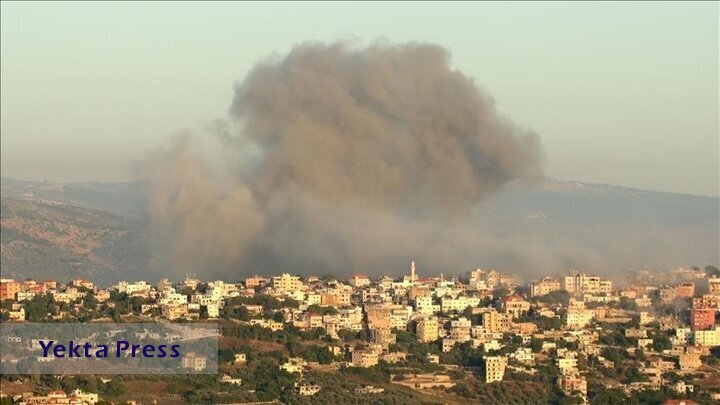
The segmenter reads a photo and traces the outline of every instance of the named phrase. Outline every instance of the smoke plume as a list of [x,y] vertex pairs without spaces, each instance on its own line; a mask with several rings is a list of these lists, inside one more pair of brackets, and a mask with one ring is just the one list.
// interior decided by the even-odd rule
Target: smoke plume
[[370,274],[400,273],[412,258],[427,264],[434,271],[464,272],[484,255],[476,247],[504,244],[487,233],[474,211],[478,204],[510,183],[542,178],[542,155],[539,138],[498,114],[491,98],[477,87],[471,78],[451,68],[448,51],[439,46],[414,43],[397,45],[377,44],[360,49],[344,44],[305,43],[294,48],[282,59],[258,63],[238,86],[230,109],[231,123],[205,136],[185,135],[149,158],[144,172],[149,194],[148,208],[158,246],[158,264],[179,274],[194,273],[241,276],[253,273],[297,272],[345,274],[359,270]]

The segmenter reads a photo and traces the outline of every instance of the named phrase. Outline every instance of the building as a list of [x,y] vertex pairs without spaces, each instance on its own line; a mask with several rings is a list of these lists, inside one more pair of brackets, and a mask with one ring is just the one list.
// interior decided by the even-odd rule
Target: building
[[675,287],[675,297],[678,298],[682,297],[683,298],[690,298],[694,296],[695,292],[695,287],[694,283],[690,282],[686,282],[680,284]]
[[566,325],[571,328],[576,329],[586,328],[585,327],[590,324],[595,314],[595,311],[591,309],[587,309],[583,307],[569,307],[566,312],[565,317]]
[[471,297],[461,296],[454,298],[445,296],[441,298],[441,308],[442,312],[446,313],[455,312],[461,312],[468,307],[475,307],[480,303],[480,299],[475,297]]
[[422,319],[418,321],[416,329],[417,338],[420,342],[424,342],[426,343],[436,341],[439,337],[439,323],[437,317],[431,316]]
[[552,293],[552,292],[561,290],[561,286],[559,281],[550,277],[546,277],[538,281],[532,283],[530,287],[530,297],[537,297],[546,295]]
[[132,283],[124,281],[122,281],[117,284],[116,288],[118,292],[129,294],[127,295],[145,294],[149,293],[151,289],[151,285],[144,281],[140,281]]
[[9,318],[7,318],[11,321],[22,321],[26,320],[26,314],[24,309],[25,308],[21,306],[17,309],[13,308],[8,311]]
[[303,289],[303,284],[299,276],[295,276],[285,273],[280,276],[276,276],[272,278],[272,286],[275,291],[281,293],[291,293]]
[[698,353],[684,353],[679,356],[679,364],[680,370],[685,371],[691,371],[696,369],[702,366],[702,362]]
[[694,392],[694,386],[691,384],[687,384],[683,381],[679,381],[673,385],[672,386],[673,391],[677,392],[679,394],[685,394],[688,392]]
[[435,313],[440,312],[440,305],[434,304],[432,296],[429,295],[425,296],[419,296],[415,298],[415,310],[419,313],[425,315],[431,315]]
[[161,309],[162,312],[162,316],[170,320],[174,320],[189,316],[189,309],[187,304],[183,305],[163,305]]
[[487,332],[494,333],[501,333],[508,332],[512,325],[512,315],[498,312],[493,310],[482,314],[482,324],[484,328]]
[[188,352],[182,359],[182,367],[185,368],[191,369],[195,371],[200,371],[206,368],[206,358],[198,355],[194,352]]
[[301,358],[289,358],[287,362],[279,366],[280,369],[285,371],[289,373],[302,373],[303,369],[306,364],[305,360]]
[[378,353],[368,350],[355,350],[352,354],[352,366],[355,367],[367,368],[378,364],[379,360]]
[[470,288],[476,290],[483,290],[488,288],[487,285],[486,272],[481,269],[476,269],[467,273],[467,277],[469,282]]
[[[716,295],[708,294],[704,294],[699,297],[693,297],[692,302],[692,309],[720,309],[720,296]],[[18,293],[18,298],[20,295]]]
[[0,301],[10,299],[15,300],[17,293],[21,291],[21,284],[11,279],[0,279]]
[[86,279],[85,279],[78,277],[74,279],[73,278],[72,284],[77,287],[81,287],[86,288],[92,290],[94,290],[94,283]]
[[505,370],[507,362],[506,358],[501,356],[487,356],[483,359],[485,360],[485,375],[486,383],[489,383],[503,380]]
[[269,282],[270,280],[264,277],[259,276],[255,275],[256,276],[248,278],[245,280],[245,284],[246,288],[250,288],[261,287]]
[[367,275],[363,274],[355,274],[350,277],[349,282],[350,285],[356,288],[364,287],[365,286],[369,286],[371,283],[371,281]]
[[556,359],[556,363],[558,367],[561,371],[563,375],[571,375],[578,372],[578,365],[577,358],[568,356],[569,357],[561,357]]
[[655,320],[654,316],[650,313],[646,311],[641,311],[639,314],[639,324],[642,325],[646,325],[654,321]]
[[720,327],[716,327],[711,330],[698,330],[694,331],[694,342],[695,346],[707,346],[709,347],[720,346]]
[[503,309],[504,308],[505,312],[511,314],[514,318],[518,318],[525,313],[530,310],[530,303],[518,295],[508,295],[501,300]]
[[368,329],[388,329],[392,328],[392,321],[391,317],[393,306],[386,304],[365,305],[365,311],[367,315]]
[[690,311],[691,319],[691,325],[694,330],[706,330],[714,328],[715,324],[715,317],[716,309],[693,309]]
[[233,364],[244,364],[247,362],[247,358],[245,353],[235,353],[234,356]]
[[392,333],[390,329],[370,329],[371,335],[371,342],[377,344],[382,345],[386,351],[390,345],[396,343],[396,335]]
[[710,278],[708,279],[709,289],[709,293],[713,295],[720,296],[720,278]]
[[240,378],[234,378],[227,374],[225,374],[218,378],[218,382],[223,383],[221,384],[241,385],[242,383],[242,379]]
[[603,282],[599,276],[588,276],[585,272],[571,276],[566,276],[564,279],[564,289],[572,294],[599,294],[605,292],[612,292],[612,283],[607,280]]
[[313,385],[301,384],[296,383],[296,388],[297,388],[300,395],[307,396],[312,396],[316,394],[321,390],[321,386],[317,385]]
[[581,394],[583,397],[587,396],[587,381],[584,377],[577,375],[565,375],[558,378],[558,384],[565,394],[569,396],[573,395],[577,393]]

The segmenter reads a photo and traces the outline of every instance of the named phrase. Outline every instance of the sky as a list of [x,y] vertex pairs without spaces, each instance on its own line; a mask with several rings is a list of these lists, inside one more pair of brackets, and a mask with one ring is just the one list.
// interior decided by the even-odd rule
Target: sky
[[349,41],[361,47],[382,38],[395,43],[414,41],[437,43],[451,50],[453,67],[473,78],[477,85],[492,95],[500,112],[522,127],[538,132],[545,148],[547,176],[561,179],[614,184],[653,190],[716,196],[720,195],[719,7],[717,2],[693,3],[445,3],[212,3],[170,2],[146,3],[25,3],[1,2],[0,73],[0,166],[3,176],[50,181],[118,181],[131,179],[135,163],[179,132],[225,118],[233,98],[233,86],[258,62],[287,53],[295,44],[305,41]]

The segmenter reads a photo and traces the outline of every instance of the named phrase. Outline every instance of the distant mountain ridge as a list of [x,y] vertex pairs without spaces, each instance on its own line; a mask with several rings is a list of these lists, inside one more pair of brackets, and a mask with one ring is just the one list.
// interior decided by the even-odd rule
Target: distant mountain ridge
[[3,197],[7,197],[24,200],[43,200],[60,202],[64,204],[98,209],[122,215],[135,216],[141,215],[143,208],[141,185],[136,182],[97,182],[75,183],[58,183],[27,181],[11,178],[4,177],[0,179],[0,190]]
[[[527,268],[537,258],[538,265],[562,270],[574,266],[587,267],[587,271],[618,272],[639,266],[657,266],[664,269],[680,265],[717,265],[720,260],[720,198],[643,190],[611,185],[551,180],[535,188],[510,187],[492,199],[481,203],[475,208],[488,219],[490,225],[477,231],[507,241],[518,241],[517,251],[535,249],[535,256],[494,262],[493,252],[487,252],[487,262],[477,264]],[[52,278],[63,279],[78,275],[88,276],[102,282],[139,277],[154,279],[159,277],[150,273],[151,243],[149,222],[144,212],[142,184],[136,183],[84,183],[54,184],[2,178],[0,182],[2,198],[2,276]]]

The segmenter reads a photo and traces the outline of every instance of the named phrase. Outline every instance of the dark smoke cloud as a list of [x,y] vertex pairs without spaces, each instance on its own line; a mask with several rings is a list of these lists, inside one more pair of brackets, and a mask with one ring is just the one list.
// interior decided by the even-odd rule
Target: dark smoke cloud
[[237,89],[231,110],[232,115],[244,125],[243,135],[263,148],[266,157],[250,182],[261,198],[271,198],[278,192],[302,193],[322,200],[341,203],[356,202],[366,207],[399,210],[427,214],[465,211],[480,199],[496,191],[511,180],[540,174],[539,138],[532,133],[524,133],[497,114],[490,98],[478,90],[470,78],[450,68],[448,52],[439,46],[420,44],[393,46],[378,45],[355,51],[344,45],[303,44],[295,48],[279,63],[258,65]]
[[476,245],[506,250],[507,244],[485,233],[472,208],[510,183],[542,178],[542,155],[538,136],[526,132],[498,114],[489,96],[480,91],[471,78],[450,67],[448,51],[439,46],[413,43],[399,45],[377,44],[359,50],[344,44],[307,43],[297,46],[282,60],[258,64],[237,87],[230,111],[234,125],[220,131],[220,136],[183,136],[171,147],[150,157],[145,172],[149,193],[149,210],[160,254],[157,264],[182,272],[223,275],[281,271],[344,274],[359,270],[374,274],[403,272],[410,259],[423,260],[440,271],[460,272],[480,264]]

